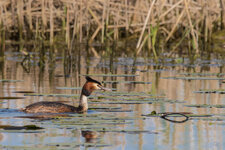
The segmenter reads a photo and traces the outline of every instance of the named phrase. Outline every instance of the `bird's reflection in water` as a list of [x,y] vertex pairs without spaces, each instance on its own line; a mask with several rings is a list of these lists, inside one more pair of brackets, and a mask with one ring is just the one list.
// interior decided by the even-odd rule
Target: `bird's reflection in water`
[[95,139],[97,139],[99,135],[100,134],[94,131],[83,131],[81,132],[83,137],[85,138],[85,142],[92,143],[96,142],[97,140]]

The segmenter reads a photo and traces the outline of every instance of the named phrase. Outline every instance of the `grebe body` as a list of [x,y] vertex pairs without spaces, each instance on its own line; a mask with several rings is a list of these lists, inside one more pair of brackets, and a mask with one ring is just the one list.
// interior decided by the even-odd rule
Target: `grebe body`
[[86,80],[87,80],[82,89],[80,97],[79,106],[77,107],[75,107],[71,105],[65,104],[58,102],[54,102],[46,101],[38,102],[31,104],[21,110],[27,113],[66,113],[71,112],[80,113],[84,112],[88,110],[88,96],[90,96],[93,91],[96,90],[100,89],[101,90],[110,90],[110,89],[103,87],[100,82],[97,81],[93,79],[88,76],[86,76]]

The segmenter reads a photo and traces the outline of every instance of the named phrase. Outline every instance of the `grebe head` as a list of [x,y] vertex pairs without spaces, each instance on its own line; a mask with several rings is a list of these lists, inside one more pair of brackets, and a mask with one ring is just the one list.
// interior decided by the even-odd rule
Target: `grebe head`
[[82,89],[82,94],[86,96],[89,96],[94,90],[98,90],[111,91],[111,89],[104,87],[103,87],[101,83],[93,79],[88,76],[86,76],[86,80],[87,80]]

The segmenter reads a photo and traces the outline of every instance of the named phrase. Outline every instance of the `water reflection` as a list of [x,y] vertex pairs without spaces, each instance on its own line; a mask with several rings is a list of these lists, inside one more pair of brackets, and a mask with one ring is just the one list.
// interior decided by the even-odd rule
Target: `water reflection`
[[[164,103],[164,102],[148,104],[108,104],[100,103],[95,97],[102,97],[95,92],[94,97],[88,101],[93,102],[98,102],[89,105],[93,107],[120,107],[124,110],[134,110],[131,112],[106,112],[89,111],[86,115],[98,115],[87,119],[92,121],[90,125],[82,121],[82,117],[60,121],[60,116],[58,119],[42,120],[27,117],[15,118],[15,116],[21,116],[26,115],[19,112],[0,112],[1,124],[23,125],[34,124],[45,128],[43,133],[9,133],[3,130],[0,136],[0,144],[6,148],[11,146],[30,147],[38,144],[40,149],[48,146],[65,148],[84,147],[85,143],[94,144],[99,147],[108,145],[107,149],[212,149],[224,149],[224,123],[225,117],[221,114],[224,114],[224,108],[195,108],[185,107],[183,103]],[[30,60],[29,65],[20,65],[24,57],[12,52],[7,53],[4,61],[0,62],[1,79],[23,80],[23,82],[1,82],[0,87],[0,97],[8,96],[21,97],[25,93],[13,93],[16,91],[33,91],[37,93],[79,94],[80,90],[71,89],[63,90],[55,87],[81,87],[85,81],[84,77],[79,75],[86,74],[134,74],[139,76],[129,76],[121,77],[115,76],[93,77],[100,81],[140,81],[151,82],[153,84],[105,83],[104,87],[115,88],[117,91],[130,93],[135,92],[140,92],[157,95],[164,97],[171,100],[178,100],[186,102],[185,104],[224,104],[224,94],[200,94],[192,92],[201,89],[224,89],[225,85],[222,81],[214,80],[183,80],[163,79],[160,77],[176,76],[180,76],[180,73],[190,73],[188,76],[195,72],[220,74],[224,78],[224,61],[210,58],[214,61],[199,60],[192,62],[188,59],[183,59],[178,62],[173,59],[164,60],[159,62],[158,64],[148,57],[135,57],[129,50],[129,54],[118,52],[117,47],[103,51],[104,53],[98,49],[92,49],[84,47],[76,47],[77,51],[58,52],[52,51],[48,54],[42,50],[42,54],[33,55],[36,61]],[[215,116],[223,120],[219,121],[211,120],[211,118],[203,119],[190,120],[182,124],[175,124],[159,118],[139,118],[143,114],[147,114],[153,111],[159,112],[191,112],[195,114],[219,114],[223,116]],[[10,100],[1,99],[0,108],[19,109],[38,101],[65,101],[69,104],[74,105],[78,105],[78,98],[74,97],[68,97],[26,96],[26,99]],[[127,130],[141,130],[156,131],[160,134],[139,133],[131,134],[124,132]],[[82,131],[81,128],[90,127],[95,130],[103,129],[105,125],[106,131],[101,133],[92,130]],[[100,58],[92,57],[94,51],[100,56],[105,56]],[[46,57],[46,59],[40,61],[40,57]],[[117,118],[113,121],[112,116]],[[124,122],[119,119],[124,118]],[[110,101],[106,98],[105,102]],[[71,124],[67,123],[71,120]],[[109,120],[102,120],[106,118]],[[102,121],[100,125],[99,121]]]
[[98,133],[93,131],[82,131],[82,136],[85,138],[85,142],[92,143],[94,143],[97,137],[98,137]]

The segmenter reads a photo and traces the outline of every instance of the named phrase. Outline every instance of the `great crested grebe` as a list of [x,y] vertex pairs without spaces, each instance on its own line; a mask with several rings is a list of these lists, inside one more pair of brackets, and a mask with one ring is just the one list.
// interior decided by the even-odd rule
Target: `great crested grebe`
[[98,89],[106,91],[106,90],[109,91],[110,89],[103,87],[100,82],[97,81],[93,79],[88,76],[86,76],[86,80],[87,80],[82,89],[80,97],[79,105],[80,106],[76,107],[58,102],[50,102],[48,101],[38,102],[31,104],[21,110],[27,113],[58,113],[75,112],[80,113],[84,112],[88,110],[88,104],[87,100],[88,98],[94,90],[98,90]]

